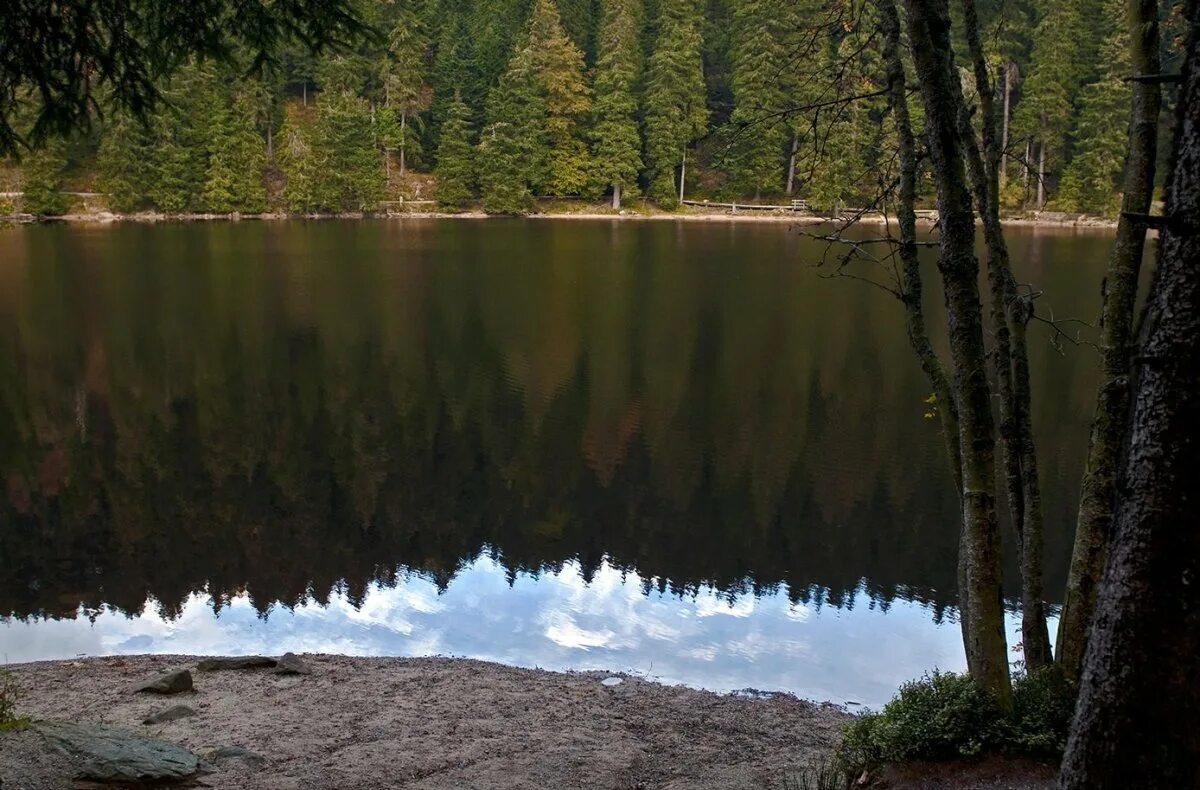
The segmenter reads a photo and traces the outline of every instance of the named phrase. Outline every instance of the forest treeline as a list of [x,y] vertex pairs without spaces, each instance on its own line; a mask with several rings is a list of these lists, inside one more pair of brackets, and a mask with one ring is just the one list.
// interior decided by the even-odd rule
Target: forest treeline
[[[160,85],[164,99],[146,123],[112,112],[89,133],[29,153],[22,163],[25,211],[58,215],[69,208],[64,186],[81,183],[104,192],[112,210],[221,213],[374,211],[396,196],[433,198],[450,209],[477,205],[494,213],[523,213],[541,196],[627,199],[642,195],[664,209],[676,206],[681,196],[776,201],[791,195],[821,209],[867,204],[894,175],[895,142],[887,114],[886,78],[878,32],[847,0],[361,0],[361,14],[377,34],[346,50],[312,56],[302,48],[286,49],[259,71],[238,62],[195,62]],[[1001,114],[1004,151],[1002,202],[1008,209],[1051,209],[1110,214],[1116,212],[1129,110],[1129,59],[1122,0],[988,0],[977,4]],[[434,174],[432,194],[414,191],[413,172]]]

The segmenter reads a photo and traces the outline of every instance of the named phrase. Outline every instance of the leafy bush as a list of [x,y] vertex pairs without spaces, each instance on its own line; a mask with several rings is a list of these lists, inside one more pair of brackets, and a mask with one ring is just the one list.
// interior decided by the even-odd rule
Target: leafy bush
[[29,724],[30,720],[28,716],[18,716],[17,709],[20,693],[14,676],[7,670],[0,667],[0,732],[24,729]]
[[1013,709],[1007,714],[967,675],[935,672],[901,687],[897,696],[879,712],[867,712],[845,728],[837,759],[852,772],[885,764],[917,760],[942,760],[973,756],[989,750],[1042,757],[1058,756],[1063,750],[1074,705],[1074,690],[1054,667],[1032,674],[1019,676],[1014,680]]

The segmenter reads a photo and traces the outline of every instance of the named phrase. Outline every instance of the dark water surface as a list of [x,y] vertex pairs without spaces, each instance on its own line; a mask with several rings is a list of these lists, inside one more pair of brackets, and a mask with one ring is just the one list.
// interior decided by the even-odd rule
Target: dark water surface
[[[926,419],[928,388],[904,338],[898,302],[861,282],[823,279],[813,266],[824,248],[780,225],[466,220],[19,228],[0,229],[0,617],[0,651],[9,661],[124,652],[246,653],[294,650],[393,655],[454,654],[553,668],[611,668],[714,689],[787,689],[811,697],[881,703],[897,683],[934,666],[962,667],[954,607],[955,505],[935,420]],[[1045,327],[1034,327],[1032,361],[1048,520],[1047,589],[1060,600],[1096,376],[1093,350],[1052,350]],[[1109,241],[1105,234],[1011,230],[1019,279],[1035,283],[1057,316],[1093,317]]]

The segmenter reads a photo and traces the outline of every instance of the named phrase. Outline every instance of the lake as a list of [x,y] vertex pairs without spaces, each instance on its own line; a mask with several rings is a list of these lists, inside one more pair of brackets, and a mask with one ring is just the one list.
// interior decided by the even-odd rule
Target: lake
[[[279,653],[287,650],[376,655],[458,655],[553,669],[606,668],[717,690],[785,690],[816,699],[880,705],[901,682],[931,669],[964,667],[955,609],[956,504],[926,384],[904,336],[900,304],[883,291],[816,267],[826,248],[783,224],[492,219],[0,227],[0,635],[0,657],[11,662],[119,653]],[[1060,603],[1097,374],[1093,348],[1053,348],[1046,326],[1031,328],[1034,410],[1047,512],[1047,592]],[[1018,279],[1045,292],[1038,304],[1058,317],[1095,318],[1110,237],[1105,233],[1011,228]],[[1009,561],[1010,642],[1016,642],[1016,564]]]

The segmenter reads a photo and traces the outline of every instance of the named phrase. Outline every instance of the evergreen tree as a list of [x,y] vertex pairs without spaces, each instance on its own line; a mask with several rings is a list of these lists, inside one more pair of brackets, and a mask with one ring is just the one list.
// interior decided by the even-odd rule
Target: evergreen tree
[[511,70],[489,95],[487,113],[488,123],[482,130],[476,158],[483,209],[490,213],[522,213],[531,209],[533,195],[530,185],[544,174],[549,142],[544,123],[545,116],[544,103],[535,86],[531,74],[524,70]]
[[151,169],[147,195],[154,207],[167,212],[183,212],[200,208],[199,200],[206,178],[207,152],[206,137],[215,78],[211,72],[199,66],[192,66],[181,71],[171,84],[166,94],[169,104],[164,104],[153,120],[154,145],[150,153]]
[[786,128],[774,115],[783,109],[782,76],[784,72],[784,58],[776,24],[776,10],[771,0],[735,0],[731,50],[732,64],[731,87],[735,104],[731,119],[732,124],[729,163],[730,175],[736,187],[745,193],[760,196],[764,190],[773,191],[781,186],[780,175]]
[[1029,163],[1035,174],[1039,209],[1045,201],[1046,175],[1049,168],[1054,167],[1058,156],[1065,153],[1065,137],[1070,128],[1073,110],[1072,99],[1082,80],[1084,66],[1079,61],[1082,27],[1081,0],[1062,0],[1047,4],[1033,34],[1033,48],[1023,97],[1016,114],[1017,127],[1037,145],[1034,161]]
[[399,125],[394,144],[399,153],[400,174],[405,175],[410,155],[420,150],[420,139],[415,123],[418,114],[428,109],[433,95],[426,79],[427,59],[430,44],[421,9],[422,0],[398,0],[396,21],[391,31],[388,56],[385,60],[382,77],[386,107],[395,111],[399,116]]
[[1100,80],[1084,87],[1080,100],[1080,110],[1075,127],[1076,151],[1061,180],[1056,202],[1063,209],[1111,214],[1116,212],[1120,205],[1118,183],[1124,166],[1131,90],[1124,78],[1132,72],[1129,54],[1129,38],[1125,23],[1125,3],[1121,0],[1108,0],[1105,16],[1109,24],[1109,34],[1102,49],[1101,62],[1105,63],[1104,74]]
[[280,131],[280,144],[277,150],[277,157],[286,182],[282,194],[287,211],[301,213],[312,213],[323,207],[319,192],[320,171],[325,167],[314,144],[316,135],[313,111],[295,103],[287,108],[283,125]]
[[443,207],[460,208],[473,198],[474,176],[473,148],[470,139],[471,133],[470,112],[460,95],[455,95],[449,106],[447,117],[442,126],[437,165],[434,171],[436,182],[436,198]]
[[373,113],[365,100],[347,91],[330,96],[323,92],[319,103],[314,133],[314,146],[321,164],[317,172],[315,197],[320,208],[335,211],[373,211],[383,199],[386,191],[385,173],[378,157]]
[[26,213],[48,216],[58,216],[66,213],[69,207],[68,197],[63,192],[65,172],[67,166],[66,145],[62,140],[55,139],[28,155],[23,162],[23,191],[22,208]]
[[[674,206],[683,190],[679,185],[686,176],[686,148],[694,140],[704,134],[708,120],[702,64],[699,13],[696,0],[659,0],[658,33],[649,59],[645,101],[646,118],[645,129],[650,197],[663,206]],[[677,182],[675,168],[678,163],[682,167]]]
[[252,97],[244,93],[232,99],[215,92],[207,130],[207,170],[202,196],[205,210],[222,213],[234,212],[259,213],[266,209],[266,193],[264,185],[265,152],[263,140],[254,128]]
[[126,113],[117,113],[112,116],[110,123],[104,130],[97,158],[100,186],[107,194],[108,205],[112,210],[120,212],[132,212],[145,207],[150,189],[153,168],[152,164],[153,140],[149,126],[135,120]]
[[599,51],[595,81],[596,100],[595,105],[596,122],[593,131],[593,174],[598,184],[613,189],[612,208],[620,208],[622,196],[636,193],[638,176],[642,168],[640,152],[641,144],[636,118],[638,103],[636,92],[640,75],[639,39],[641,16],[640,0],[604,0],[602,25],[599,37]]

